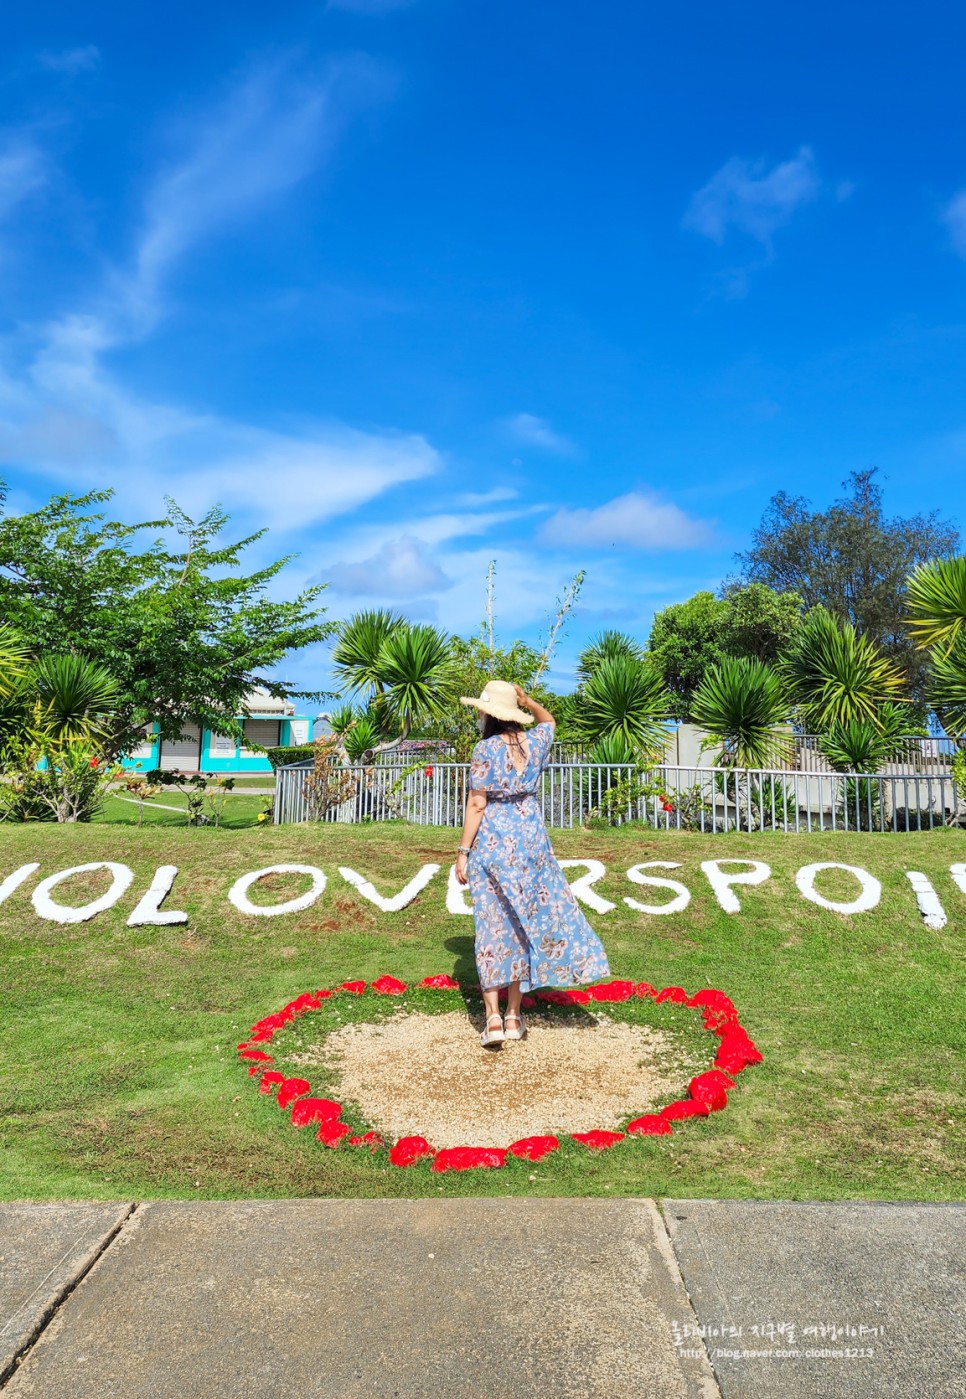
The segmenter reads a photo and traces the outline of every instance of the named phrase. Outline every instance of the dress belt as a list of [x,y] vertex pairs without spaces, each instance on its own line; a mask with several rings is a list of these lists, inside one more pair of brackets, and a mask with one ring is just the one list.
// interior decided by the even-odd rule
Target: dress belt
[[508,802],[519,801],[535,795],[535,792],[527,792],[512,794],[488,794],[488,800],[500,802]]

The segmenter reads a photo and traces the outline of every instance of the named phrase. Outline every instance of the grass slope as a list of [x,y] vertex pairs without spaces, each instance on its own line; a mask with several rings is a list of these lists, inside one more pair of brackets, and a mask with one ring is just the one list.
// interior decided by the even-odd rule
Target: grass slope
[[[187,1198],[539,1193],[794,1198],[960,1199],[966,1195],[964,941],[966,897],[949,879],[949,864],[966,859],[961,833],[829,836],[655,834],[638,830],[553,833],[558,857],[602,859],[608,873],[595,889],[618,905],[609,915],[588,915],[606,943],[614,976],[727,991],[766,1059],[743,1073],[726,1111],[675,1125],[674,1136],[630,1141],[603,1155],[572,1147],[536,1166],[520,1161],[501,1171],[433,1176],[423,1164],[404,1171],[352,1149],[328,1150],[292,1128],[237,1064],[234,1047],[252,1023],[304,990],[389,973],[411,982],[436,971],[475,981],[472,920],[445,912],[445,875],[456,838],[451,830],[407,827],[200,829],[91,826],[70,828],[34,827],[0,829],[0,875],[36,859],[39,873],[0,904],[0,970],[4,1015],[0,1054],[0,1195],[4,1198]],[[60,925],[37,918],[29,899],[36,880],[68,866],[106,858],[128,863],[137,881],[116,907],[85,924]],[[276,918],[243,917],[226,901],[227,890],[239,874],[276,863],[319,864],[329,876],[323,897],[304,913]],[[873,911],[848,918],[806,903],[793,884],[797,868],[821,859],[863,866],[883,881],[882,902]],[[693,901],[683,913],[659,917],[629,910],[622,896],[661,900],[626,881],[626,868],[644,860],[678,861]],[[709,858],[764,858],[773,869],[767,884],[737,889],[743,911],[731,916],[720,910],[698,865]],[[188,911],[188,926],[127,928],[125,920],[159,864],[181,869],[167,906]],[[414,903],[399,913],[383,914],[340,878],[338,866],[349,865],[392,894],[430,860],[445,867]],[[940,933],[925,929],[903,871],[926,872],[944,900],[950,921]],[[83,903],[106,887],[101,873],[77,877],[54,893],[61,902]],[[274,903],[305,889],[304,877],[276,876],[255,896]],[[829,897],[854,897],[854,880],[830,870],[820,886]],[[467,1054],[481,1052],[468,1031]]]

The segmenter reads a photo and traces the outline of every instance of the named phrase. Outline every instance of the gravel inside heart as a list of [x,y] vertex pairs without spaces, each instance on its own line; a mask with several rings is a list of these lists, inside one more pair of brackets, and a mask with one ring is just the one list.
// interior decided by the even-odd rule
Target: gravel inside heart
[[358,1106],[368,1124],[389,1139],[422,1134],[437,1148],[463,1145],[506,1146],[520,1137],[614,1128],[631,1116],[655,1110],[684,1095],[689,1079],[710,1065],[686,1053],[672,1035],[654,1028],[610,1021],[606,1015],[586,1013],[563,1022],[529,1012],[529,1037],[489,1052],[480,1046],[478,1025],[460,1011],[438,1014],[400,1013],[386,1021],[347,1025],[329,1035],[318,1046],[297,1056],[299,1064],[325,1064],[337,1077],[327,1092]]

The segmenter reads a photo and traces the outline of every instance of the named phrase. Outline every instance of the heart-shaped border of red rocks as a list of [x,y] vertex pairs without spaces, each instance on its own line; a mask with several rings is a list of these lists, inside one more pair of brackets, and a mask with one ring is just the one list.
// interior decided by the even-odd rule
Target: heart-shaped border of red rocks
[[[523,998],[525,1006],[543,1003],[562,1005],[619,1002],[642,996],[682,1004],[701,1010],[704,1027],[719,1039],[714,1066],[689,1081],[688,1097],[671,1103],[656,1113],[648,1113],[629,1121],[624,1131],[600,1130],[572,1134],[570,1139],[589,1149],[606,1150],[629,1137],[671,1134],[673,1122],[725,1109],[737,1075],[749,1065],[761,1062],[762,1056],[742,1026],[731,999],[722,991],[707,987],[691,996],[679,985],[658,989],[645,982],[614,980],[595,986],[541,990]],[[266,1048],[276,1034],[295,1019],[319,1009],[324,1000],[336,995],[402,996],[409,988],[401,981],[385,974],[367,986],[365,981],[345,981],[337,987],[302,993],[280,1010],[256,1022],[248,1039],[237,1046],[240,1058],[264,1095],[275,1093],[279,1109],[288,1110],[293,1127],[317,1126],[316,1139],[331,1149],[344,1144],[374,1150],[385,1143],[377,1132],[354,1135],[351,1126],[341,1121],[342,1105],[332,1100],[312,1095],[311,1085],[305,1078],[289,1077],[271,1067],[275,1061]],[[389,1149],[388,1158],[393,1166],[406,1167],[424,1157],[431,1157],[433,1172],[502,1167],[508,1154],[535,1162],[560,1148],[557,1136],[526,1136],[506,1148],[463,1146],[436,1150],[423,1136],[400,1137]],[[457,993],[460,985],[446,974],[423,978],[417,989]]]

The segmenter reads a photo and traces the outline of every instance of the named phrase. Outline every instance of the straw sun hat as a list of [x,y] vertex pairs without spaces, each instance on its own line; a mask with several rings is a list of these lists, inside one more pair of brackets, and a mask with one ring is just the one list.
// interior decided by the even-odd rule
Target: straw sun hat
[[516,691],[513,683],[497,680],[491,680],[484,687],[479,697],[460,697],[460,702],[465,705],[475,707],[499,720],[519,722],[524,725],[532,724],[534,716],[519,708],[516,701]]

